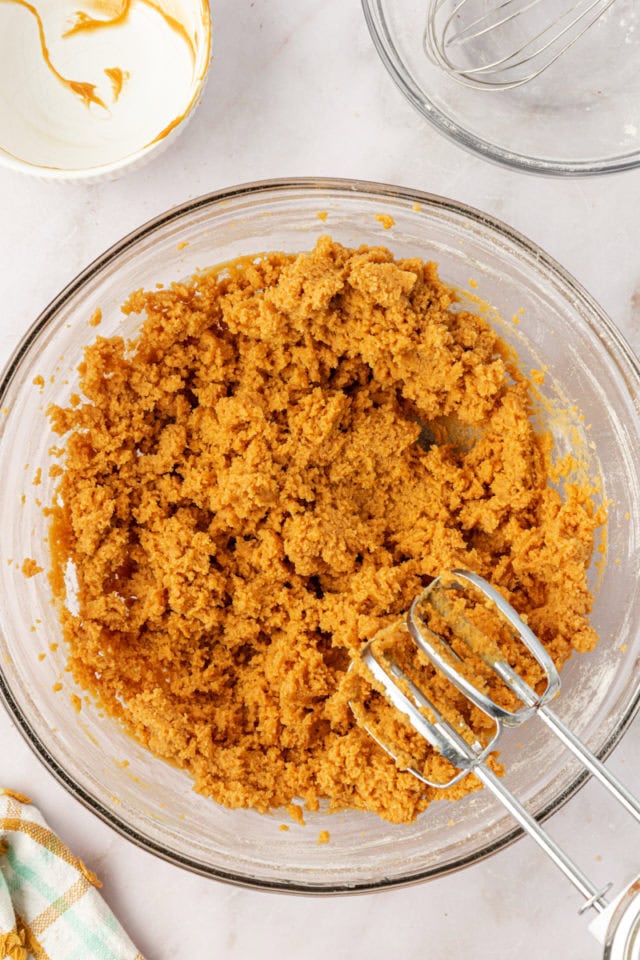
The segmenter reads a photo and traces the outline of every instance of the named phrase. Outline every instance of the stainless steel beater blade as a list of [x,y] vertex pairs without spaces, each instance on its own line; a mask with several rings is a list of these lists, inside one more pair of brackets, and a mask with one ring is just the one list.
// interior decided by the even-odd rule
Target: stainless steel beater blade
[[[443,784],[428,780],[412,767],[401,767],[431,786],[442,788],[450,785],[462,776],[472,773],[491,791],[526,832],[553,861],[585,899],[581,913],[591,908],[600,913],[608,907],[605,895],[610,886],[599,889],[567,855],[505,786],[485,762],[487,754],[496,742],[501,724],[496,720],[497,734],[486,748],[479,743],[470,729],[462,724],[458,730],[442,716],[425,692],[420,690],[392,659],[375,651],[376,637],[365,646],[361,654],[363,661],[394,707],[406,717],[414,730],[424,738],[455,767],[460,770],[460,775]],[[351,703],[355,718],[376,741],[380,741],[355,705]],[[390,744],[381,743],[388,754],[397,759]]]
[[[413,767],[405,768],[425,784],[441,789],[453,786],[487,758],[496,745],[501,729],[499,720],[495,720],[495,734],[484,747],[473,737],[469,737],[470,742],[464,741],[449,723],[443,719],[436,707],[427,697],[404,673],[395,662],[375,652],[375,638],[362,650],[361,659],[372,675],[384,689],[391,704],[407,718],[414,729],[435,749],[461,771],[446,781],[433,781]],[[356,718],[377,743],[397,762],[397,757],[391,745],[382,740],[352,701],[351,706]],[[404,685],[406,693],[399,684]]]
[[[408,629],[414,640],[433,664],[471,700],[490,716],[498,718],[508,725],[517,725],[530,717],[548,700],[552,699],[560,689],[560,677],[552,659],[533,632],[518,615],[514,609],[487,581],[475,574],[465,571],[455,570],[447,580],[447,587],[441,587],[442,577],[436,578],[412,604],[407,619]],[[492,655],[486,649],[478,655],[514,692],[523,705],[514,711],[503,708],[461,673],[458,667],[460,659],[443,637],[427,627],[420,615],[421,606],[431,605],[444,620],[451,620],[451,616],[445,605],[437,601],[438,589],[462,589],[461,581],[471,583],[492,603],[542,669],[547,681],[546,687],[541,695],[528,686],[496,649]],[[461,638],[468,642],[468,635]]]
[[[575,754],[594,777],[640,822],[640,802],[604,765],[558,717],[546,704],[559,690],[560,680],[553,661],[538,639],[513,608],[488,581],[473,572],[455,569],[447,578],[447,586],[470,584],[495,607],[546,673],[548,680],[547,689],[539,696],[505,660],[485,653],[481,658],[516,695],[525,706],[520,710],[506,711],[465,677],[456,666],[457,657],[443,637],[430,630],[419,614],[421,604],[428,603],[443,581],[441,577],[435,579],[413,603],[407,617],[409,632],[422,652],[459,690],[488,715],[506,723],[517,724],[535,714],[544,722],[569,750]],[[442,605],[437,612],[443,617]],[[463,634],[460,639],[468,641]]]

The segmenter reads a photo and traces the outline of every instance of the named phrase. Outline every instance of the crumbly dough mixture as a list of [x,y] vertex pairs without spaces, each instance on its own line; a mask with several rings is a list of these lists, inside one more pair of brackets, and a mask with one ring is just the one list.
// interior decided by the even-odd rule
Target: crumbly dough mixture
[[[52,583],[59,600],[73,677],[151,751],[190,771],[197,790],[226,805],[267,811],[301,798],[311,810],[327,798],[331,808],[369,809],[394,822],[411,821],[438,793],[399,769],[354,720],[348,701],[363,679],[345,670],[363,642],[398,619],[431,578],[447,568],[468,567],[491,579],[525,617],[559,664],[597,641],[587,619],[591,601],[585,580],[599,517],[586,490],[567,484],[561,495],[549,482],[549,442],[532,428],[530,387],[493,329],[479,316],[453,309],[454,293],[438,279],[436,265],[416,259],[396,261],[386,248],[346,249],[323,236],[311,253],[250,258],[163,290],[133,293],[123,310],[145,315],[140,334],[132,343],[97,337],[81,364],[81,393],[49,413],[55,430],[64,437],[63,469],[51,512]],[[78,608],[64,604],[64,570],[71,561],[78,580]],[[435,779],[450,772],[446,762],[426,749],[421,761]],[[474,788],[470,777],[445,795],[453,797]],[[371,690],[368,709],[382,713]],[[394,718],[385,718],[387,733],[394,734]]]

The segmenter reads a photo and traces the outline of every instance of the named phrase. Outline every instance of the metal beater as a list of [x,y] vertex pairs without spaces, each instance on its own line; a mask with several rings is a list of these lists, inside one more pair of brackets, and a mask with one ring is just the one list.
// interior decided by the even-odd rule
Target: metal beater
[[429,0],[426,26],[424,33],[424,48],[429,58],[456,80],[468,86],[486,90],[507,90],[524,84],[538,77],[579,40],[616,0]]
[[[629,885],[611,905],[605,896],[611,885],[599,889],[563,851],[485,763],[497,743],[503,724],[516,725],[536,715],[640,823],[640,802],[564,724],[547,705],[560,689],[560,676],[548,652],[510,604],[485,579],[469,571],[457,570],[433,581],[413,603],[406,619],[406,628],[418,649],[444,676],[493,722],[494,732],[488,743],[481,743],[474,732],[460,720],[455,727],[445,718],[424,690],[419,689],[376,636],[363,649],[360,658],[382,688],[389,702],[407,718],[413,729],[454,766],[457,772],[445,783],[432,781],[408,764],[398,764],[430,787],[447,788],[472,772],[496,797],[566,876],[585,899],[579,913],[592,909],[601,916],[591,926],[601,926],[594,933],[605,946],[605,959],[640,960],[640,879]],[[447,601],[447,591],[455,591],[454,598],[470,590],[522,643],[541,669],[546,680],[542,693],[537,693],[505,660],[497,645],[489,637],[476,644],[477,629],[459,615]],[[472,681],[462,659],[444,636],[428,627],[429,609],[434,610],[455,634],[516,696],[521,705],[515,709],[504,708]],[[358,723],[398,762],[393,746],[383,741],[368,721],[362,704],[350,703]]]

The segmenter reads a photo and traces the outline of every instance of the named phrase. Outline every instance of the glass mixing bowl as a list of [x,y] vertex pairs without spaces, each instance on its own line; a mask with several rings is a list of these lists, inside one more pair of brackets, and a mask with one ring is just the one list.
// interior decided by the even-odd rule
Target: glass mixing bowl
[[[512,90],[477,90],[462,85],[429,60],[422,45],[428,4],[421,0],[362,0],[364,14],[376,49],[393,80],[411,104],[444,135],[460,145],[490,160],[533,173],[561,176],[580,176],[632,169],[640,163],[640,71],[637,67],[640,54],[640,14],[636,0],[616,0],[578,42],[537,78]],[[491,62],[518,48],[524,37],[536,36],[531,17],[553,15],[554,3],[550,0],[542,7],[526,6],[527,28],[522,30],[522,20],[512,22],[506,36],[485,33],[476,44],[468,65]],[[497,9],[499,0],[488,0],[480,4],[464,0],[460,5],[465,25],[482,11]],[[558,10],[566,10],[570,3],[556,5]],[[460,56],[460,45],[452,53]]]
[[[574,450],[581,470],[600,483],[600,499],[610,502],[608,523],[592,569],[593,622],[602,639],[594,653],[573,658],[565,669],[556,711],[602,757],[620,738],[637,708],[639,696],[637,659],[640,654],[640,549],[636,519],[640,514],[640,382],[637,362],[609,319],[583,289],[540,249],[492,218],[455,202],[402,188],[352,181],[299,180],[257,183],[224,190],[177,207],[128,236],[92,264],[59,295],[27,332],[4,372],[1,385],[0,452],[1,543],[0,690],[15,723],[45,765],[75,797],[123,835],[165,859],[206,875],[246,885],[315,893],[368,890],[434,877],[474,862],[513,840],[520,832],[486,790],[455,803],[437,802],[413,824],[392,826],[373,815],[356,812],[306,814],[306,827],[290,822],[287,833],[278,828],[288,818],[282,810],[266,816],[247,810],[228,810],[192,792],[190,777],[148,753],[89,701],[74,709],[72,696],[84,697],[65,671],[65,652],[45,573],[26,579],[20,568],[28,556],[47,568],[47,521],[42,512],[55,482],[47,475],[48,451],[57,439],[50,431],[44,411],[50,402],[66,403],[76,383],[83,347],[98,335],[133,335],[137,321],[118,310],[129,291],[190,276],[196,270],[246,254],[272,250],[298,251],[311,248],[319,234],[328,233],[345,245],[388,245],[396,255],[437,260],[444,279],[460,288],[463,299],[485,312],[519,354],[523,370],[545,368],[539,415],[552,434],[558,456]],[[535,721],[503,738],[502,757],[508,769],[506,782],[536,815],[545,816],[558,808],[581,784],[585,776]],[[104,316],[98,329],[88,322],[98,306]],[[319,830],[330,830],[330,843],[318,845]],[[472,298],[478,296],[496,307],[494,312]]]

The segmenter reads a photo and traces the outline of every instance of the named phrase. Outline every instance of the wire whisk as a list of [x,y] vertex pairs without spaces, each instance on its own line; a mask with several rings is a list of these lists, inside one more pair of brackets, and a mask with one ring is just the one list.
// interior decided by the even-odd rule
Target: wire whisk
[[507,90],[523,85],[538,77],[579,41],[617,0],[429,0],[424,39],[425,52],[431,61],[460,83],[483,90]]

